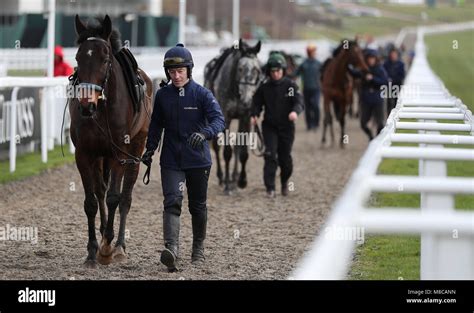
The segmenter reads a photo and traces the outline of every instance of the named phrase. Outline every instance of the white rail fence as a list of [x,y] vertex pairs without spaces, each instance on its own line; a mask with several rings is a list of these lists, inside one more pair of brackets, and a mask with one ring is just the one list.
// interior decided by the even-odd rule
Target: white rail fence
[[[384,129],[370,144],[342,194],[335,204],[326,226],[289,279],[346,279],[350,267],[354,250],[361,237],[355,234],[381,233],[392,234],[421,234],[420,279],[474,279],[474,212],[455,210],[454,199],[455,194],[474,194],[474,179],[470,177],[448,177],[446,161],[456,160],[474,161],[474,150],[470,148],[454,148],[446,145],[474,145],[474,123],[472,113],[461,101],[450,94],[442,82],[430,69],[426,56],[426,50],[423,39],[424,29],[420,28],[417,33],[416,55],[403,87],[396,107],[391,113]],[[421,208],[371,208],[369,201],[371,194],[377,192],[400,193],[419,193],[421,197]],[[382,160],[388,158],[419,160],[419,176],[379,175],[377,170]],[[408,146],[393,146],[402,143],[419,143],[418,147]],[[415,130],[419,133],[396,133],[401,129]],[[456,131],[462,134],[441,134],[440,131]],[[417,119],[417,122],[404,122],[399,119]]]
[[[53,149],[55,144],[59,143],[61,139],[64,135],[61,131],[61,124],[63,111],[67,101],[66,87],[69,80],[65,77],[48,78],[30,77],[0,77],[0,89],[5,88],[12,88],[11,98],[9,101],[5,101],[3,109],[3,117],[7,127],[7,131],[6,138],[9,143],[9,154],[10,172],[14,172],[16,168],[17,145],[19,140],[18,127],[17,123],[20,118],[18,112],[18,100],[17,96],[20,89],[25,88],[38,87],[43,88],[43,95],[41,96],[40,111],[41,137],[41,148],[42,162],[46,163],[48,156],[47,151]],[[66,113],[66,118],[65,125],[69,126],[69,115]],[[74,153],[74,147],[69,139],[70,145],[70,152]]]

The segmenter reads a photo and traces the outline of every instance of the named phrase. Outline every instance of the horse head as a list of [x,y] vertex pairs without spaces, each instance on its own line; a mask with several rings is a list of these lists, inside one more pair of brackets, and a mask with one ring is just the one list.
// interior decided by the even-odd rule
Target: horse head
[[349,54],[349,64],[351,64],[356,67],[360,69],[364,72],[368,72],[369,70],[363,56],[362,50],[358,44],[357,41],[348,41],[349,43],[349,47],[347,50]]
[[78,89],[79,93],[78,97],[83,117],[89,117],[96,111],[100,100],[106,101],[106,88],[108,80],[112,73],[112,64],[114,57],[114,53],[120,49],[120,43],[118,31],[112,29],[112,23],[110,18],[107,14],[103,19],[99,18],[85,25],[81,20],[77,14],[75,20],[75,26],[77,37],[76,41],[79,46],[77,53],[76,52]]
[[250,106],[254,94],[263,78],[263,74],[257,56],[261,48],[261,42],[259,41],[255,46],[251,47],[249,46],[240,39],[239,46],[241,54],[239,59],[238,59],[234,78],[237,84],[237,93],[239,100],[247,106]]

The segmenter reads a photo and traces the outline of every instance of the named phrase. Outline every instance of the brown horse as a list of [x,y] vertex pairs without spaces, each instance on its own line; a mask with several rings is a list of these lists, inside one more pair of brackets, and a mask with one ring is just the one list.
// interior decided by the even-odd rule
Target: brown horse
[[[151,111],[152,82],[143,71],[138,70],[146,85],[145,95],[141,110],[134,111],[132,99],[128,92],[121,66],[114,56],[121,48],[118,31],[112,29],[112,23],[108,16],[86,26],[76,14],[75,24],[78,48],[76,56],[78,66],[75,78],[81,96],[71,99],[69,111],[71,118],[71,138],[76,148],[75,155],[76,164],[81,176],[85,194],[84,207],[88,222],[88,253],[85,263],[86,267],[94,268],[98,263],[107,264],[113,261],[126,261],[125,246],[125,229],[127,216],[132,202],[132,191],[139,172],[139,160],[143,151],[148,132],[149,118]],[[120,212],[120,223],[118,236],[114,249],[111,245],[114,235],[114,219],[117,206]],[[96,237],[95,219],[98,208],[100,212],[100,231],[102,239],[99,247]],[[106,215],[104,202],[105,198],[108,209],[108,216]]]
[[355,41],[343,40],[340,46],[335,50],[334,57],[323,65],[322,84],[324,103],[324,125],[322,139],[322,145],[324,146],[326,142],[326,130],[329,125],[332,144],[334,146],[334,133],[332,123],[332,117],[330,104],[333,103],[334,111],[341,127],[341,132],[340,147],[344,148],[345,124],[346,105],[351,102],[350,95],[352,88],[351,82],[348,78],[348,65],[350,64],[364,71],[368,71],[368,68],[364,61],[361,49]]

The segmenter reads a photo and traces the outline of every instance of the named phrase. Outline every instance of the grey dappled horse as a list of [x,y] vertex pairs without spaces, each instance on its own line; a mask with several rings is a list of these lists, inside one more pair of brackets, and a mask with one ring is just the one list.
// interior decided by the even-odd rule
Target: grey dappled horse
[[[238,44],[226,49],[218,56],[206,64],[204,75],[205,79],[204,85],[211,90],[221,106],[226,122],[225,135],[229,130],[232,119],[239,119],[238,132],[250,134],[250,112],[253,96],[264,77],[257,56],[261,47],[260,40],[255,46],[251,47],[246,43],[239,39]],[[224,192],[229,195],[232,188],[229,183],[235,183],[238,174],[238,187],[245,188],[247,184],[246,172],[245,168],[248,157],[248,143],[239,143],[235,145],[234,152],[231,145],[227,143],[224,145],[225,177],[223,174],[220,162],[219,145],[222,144],[217,138],[213,142],[213,147],[216,155],[217,173],[220,185],[224,184]],[[233,154],[235,154],[234,167],[232,175],[232,180],[230,180],[229,169],[231,159]],[[239,175],[237,158],[238,156],[241,164],[241,170]]]

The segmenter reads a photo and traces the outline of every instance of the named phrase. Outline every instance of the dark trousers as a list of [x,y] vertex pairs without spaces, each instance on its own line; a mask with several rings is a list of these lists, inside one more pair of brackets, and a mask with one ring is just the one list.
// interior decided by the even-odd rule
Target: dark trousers
[[207,216],[207,192],[210,167],[205,168],[201,168],[185,170],[176,170],[161,168],[162,187],[164,198],[164,212],[174,215],[180,216],[184,190],[186,187],[189,204],[189,210],[192,216],[196,216],[203,217]]
[[398,100],[398,97],[390,97],[388,98],[387,99],[387,109],[386,114],[388,119],[388,117],[393,109],[394,109]]
[[304,89],[303,92],[305,104],[305,116],[307,128],[308,130],[319,127],[320,113],[319,105],[320,95],[320,89]]
[[384,116],[383,103],[365,103],[363,102],[361,107],[360,122],[361,127],[371,141],[374,137],[371,130],[369,129],[368,124],[371,118],[373,118],[377,128],[377,135],[380,133],[384,126]]
[[264,139],[265,148],[264,159],[264,167],[263,172],[265,185],[267,190],[275,190],[275,178],[277,169],[279,165],[281,171],[280,175],[282,185],[287,183],[293,171],[293,163],[291,155],[292,146],[294,141],[295,129],[294,124],[290,124],[289,126],[281,128],[270,125],[264,121],[262,124],[262,131]]

